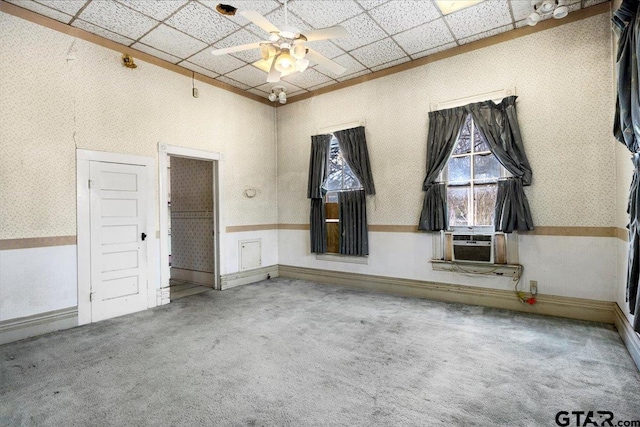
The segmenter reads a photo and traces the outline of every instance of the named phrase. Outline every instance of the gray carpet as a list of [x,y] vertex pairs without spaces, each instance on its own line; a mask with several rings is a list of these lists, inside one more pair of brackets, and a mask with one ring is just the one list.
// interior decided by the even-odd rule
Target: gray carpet
[[456,304],[448,304],[284,279],[275,279],[219,292],[213,291],[184,298],[159,308],[11,344],[0,346],[0,424],[63,426],[142,425],[361,426],[465,425],[554,426],[557,411],[612,411],[616,420],[640,420],[640,375],[612,326]]

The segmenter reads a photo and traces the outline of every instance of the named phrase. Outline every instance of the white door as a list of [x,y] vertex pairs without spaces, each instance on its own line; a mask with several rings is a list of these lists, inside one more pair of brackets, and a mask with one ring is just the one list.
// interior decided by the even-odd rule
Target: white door
[[149,232],[146,216],[149,191],[145,166],[90,161],[90,223],[91,245],[91,321],[93,322],[142,310],[147,309],[147,248],[149,240],[146,236]]

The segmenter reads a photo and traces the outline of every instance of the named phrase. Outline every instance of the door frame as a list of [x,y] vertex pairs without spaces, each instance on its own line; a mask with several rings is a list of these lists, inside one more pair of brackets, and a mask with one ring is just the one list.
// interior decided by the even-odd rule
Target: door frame
[[[93,161],[141,166],[145,167],[149,189],[149,196],[146,211],[146,220],[150,231],[155,228],[154,203],[155,162],[153,158],[133,155],[81,149],[76,149],[77,207],[77,240],[78,308],[78,325],[91,323],[92,316],[90,296],[91,288],[91,251],[90,212],[90,190],[88,185],[90,177],[90,162]],[[155,259],[153,255],[156,251],[155,239],[147,239],[147,308],[156,307],[156,288]],[[149,236],[153,236],[153,232],[148,232]]]
[[223,210],[223,200],[220,196],[222,189],[223,163],[224,157],[222,153],[167,144],[160,141],[158,145],[159,175],[160,237],[160,276],[161,298],[160,304],[169,304],[169,294],[168,290],[170,275],[168,259],[169,252],[168,247],[168,176],[167,169],[169,156],[208,161],[212,162],[213,174],[213,226],[214,234],[213,238],[214,262],[214,289],[221,290],[220,276],[224,273],[224,267],[220,262],[225,240],[224,219],[222,215]]

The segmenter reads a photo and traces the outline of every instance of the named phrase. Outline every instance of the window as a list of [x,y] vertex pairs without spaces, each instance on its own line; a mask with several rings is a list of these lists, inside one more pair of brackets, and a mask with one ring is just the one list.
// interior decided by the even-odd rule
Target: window
[[358,179],[354,174],[342,155],[337,138],[332,137],[329,151],[327,159],[327,178],[323,185],[326,192],[325,199],[326,224],[327,228],[327,253],[339,253],[340,235],[338,200],[338,192],[342,191],[363,189],[363,187]]
[[492,227],[494,223],[495,208],[497,189],[497,182],[500,177],[506,176],[506,171],[491,152],[487,142],[481,133],[476,127],[470,114],[466,118],[455,147],[442,174],[442,179],[447,185],[447,202],[449,214],[449,227],[453,229],[457,227]]

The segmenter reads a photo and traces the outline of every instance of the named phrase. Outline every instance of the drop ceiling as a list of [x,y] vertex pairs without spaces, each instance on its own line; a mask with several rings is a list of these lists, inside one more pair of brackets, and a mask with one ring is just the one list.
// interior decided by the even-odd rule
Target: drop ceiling
[[[301,30],[317,29],[340,24],[352,34],[350,38],[309,42],[310,47],[348,69],[343,75],[335,75],[312,65],[305,72],[288,75],[278,84],[285,86],[290,97],[348,80],[524,26],[526,17],[532,12],[529,0],[487,0],[444,16],[432,0],[289,0],[289,24]],[[274,84],[266,82],[267,73],[250,64],[261,58],[258,49],[213,57],[210,50],[267,40],[268,34],[241,16],[222,16],[214,8],[221,0],[2,0],[146,53],[198,73],[266,98]],[[258,11],[278,27],[284,25],[284,11],[282,0],[225,0],[221,2],[241,9]],[[571,13],[609,0],[566,0]]]

